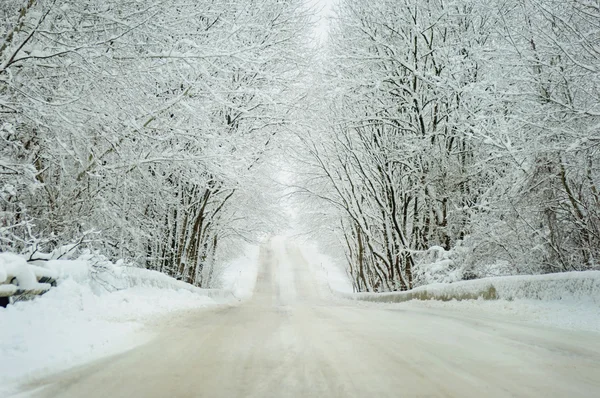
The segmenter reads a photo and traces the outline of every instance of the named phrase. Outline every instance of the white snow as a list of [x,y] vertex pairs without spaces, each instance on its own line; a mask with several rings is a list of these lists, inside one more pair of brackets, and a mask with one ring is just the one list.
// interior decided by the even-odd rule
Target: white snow
[[330,257],[321,253],[318,247],[315,243],[310,243],[306,242],[299,246],[305,259],[312,265],[313,265],[317,276],[317,280],[325,282],[329,291],[341,293],[352,293],[353,289],[352,285],[345,271],[341,265],[337,263]]
[[435,283],[449,283],[461,280],[463,271],[460,267],[456,267],[452,258],[454,251],[447,251],[443,248],[439,246],[432,246],[427,250],[419,252],[415,252],[413,257],[417,259],[413,272],[414,281],[417,286]]
[[418,296],[422,298],[434,298],[444,300],[455,299],[467,299],[472,296],[485,298],[489,294],[493,294],[493,299],[509,300],[572,301],[600,304],[600,271],[586,271],[582,272],[571,272],[540,275],[526,275],[494,277],[451,283],[438,283],[421,286],[406,292],[374,293],[360,293],[350,296],[356,299],[371,301],[388,302],[400,302],[407,301]]
[[456,300],[444,301],[432,299],[402,301],[402,297],[407,292],[385,293],[353,293],[351,283],[342,268],[334,263],[332,259],[320,253],[316,245],[305,244],[302,248],[305,257],[314,263],[321,264],[319,277],[327,281],[331,290],[338,298],[355,300],[376,301],[377,303],[364,302],[359,305],[420,310],[428,309],[440,310],[448,314],[455,312],[474,315],[481,317],[497,318],[519,322],[531,322],[543,325],[567,329],[600,332],[600,272],[596,271],[560,273],[543,275],[498,277],[452,283],[441,283],[422,286],[412,292],[426,291],[432,295],[460,295],[482,292],[493,286],[499,299],[494,300]]
[[173,310],[209,305],[213,303],[212,299],[184,291],[159,290],[141,287],[97,295],[90,287],[68,279],[38,299],[28,302],[19,302],[0,310],[0,373],[3,379],[9,381],[23,378],[34,374],[38,376],[46,372],[55,372],[86,361],[134,347],[147,341],[150,335],[143,332],[143,321],[148,316]]
[[271,258],[280,264],[274,264],[277,271],[276,279],[279,287],[278,296],[281,303],[286,306],[296,301],[297,295],[294,271],[291,263],[292,259],[287,250],[286,243],[286,237],[282,236],[278,236],[271,239],[269,248],[273,253]]
[[6,293],[9,295],[15,294],[17,290],[17,286],[16,285],[8,284],[0,284],[0,294],[5,293]]
[[468,300],[458,301],[454,300],[446,302],[437,300],[428,300],[424,301],[416,300],[399,304],[389,305],[396,308],[409,308],[417,310],[430,309],[443,310],[447,315],[456,312],[473,316],[509,320],[513,319],[515,322],[532,323],[565,329],[595,332],[600,332],[600,306],[591,302],[571,300],[549,301],[520,299],[512,301],[502,300]]
[[242,300],[249,299],[253,293],[257,275],[260,247],[255,245],[248,245],[244,251],[245,254],[230,262],[222,268],[219,276],[220,286],[223,290],[231,292],[237,299]]
[[47,289],[51,287],[47,284],[42,284],[38,283],[36,275],[43,276],[54,276],[53,272],[27,263],[25,259],[22,257],[12,253],[0,253],[0,283],[9,282],[14,276],[18,281],[18,287],[22,289]]
[[[254,288],[261,248],[249,245],[245,255],[229,263],[218,276],[223,290],[207,290],[199,289],[156,272],[113,264],[98,256],[87,255],[75,260],[54,260],[37,263],[45,266],[40,268],[58,277],[60,285],[33,301],[16,303],[0,311],[0,397],[9,396],[17,391],[17,383],[25,382],[34,375],[38,378],[104,356],[117,353],[148,342],[153,336],[145,325],[160,314],[218,304],[232,299],[231,291],[236,301],[250,298]],[[567,329],[600,331],[600,272],[572,272],[563,274],[491,278],[447,284],[429,285],[414,289],[447,294],[474,292],[494,286],[499,300],[423,301],[415,300],[392,304],[360,302],[354,304],[412,311],[433,311],[445,317],[455,313],[483,318],[498,318],[504,321],[529,322]],[[300,250],[322,288],[341,298],[363,299],[399,296],[406,293],[372,294],[353,294],[351,284],[343,268],[331,258],[322,254],[314,244],[301,244]],[[289,249],[283,239],[273,239],[270,245],[261,249],[275,252],[282,270],[277,277],[283,294],[295,294],[290,288],[295,285],[290,272],[285,272]],[[23,271],[15,269],[17,263],[26,268],[32,266],[18,256],[1,254],[1,276],[5,278]],[[34,275],[35,268],[27,268]]]
[[[233,301],[237,302],[230,293],[222,290],[196,288],[157,272],[112,264],[101,257],[88,255],[75,260],[54,260],[45,262],[44,270],[59,277],[59,285],[33,301],[19,302],[0,309],[0,396],[5,397],[17,391],[17,384],[25,382],[32,376],[38,377],[63,370],[94,359],[133,348],[150,340],[153,336],[144,326],[157,316],[174,311],[197,308]],[[17,265],[22,268],[18,272],[32,268],[21,257],[4,253],[0,256],[3,275],[14,275]],[[244,289],[251,289],[245,275],[237,279]],[[255,268],[256,259],[246,258],[246,264]]]

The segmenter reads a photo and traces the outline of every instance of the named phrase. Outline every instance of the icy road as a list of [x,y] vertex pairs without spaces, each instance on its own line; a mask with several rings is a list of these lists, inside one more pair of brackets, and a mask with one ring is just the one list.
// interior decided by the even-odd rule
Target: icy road
[[71,397],[75,398],[116,397],[368,397],[600,397],[600,339],[598,334],[560,330],[518,322],[435,310],[415,310],[410,307],[362,304],[330,299],[323,284],[318,284],[310,265],[294,245],[278,242],[263,248],[255,293],[250,301],[240,305],[177,315],[162,323],[158,337],[150,343],[117,356],[108,358],[29,385],[28,397]]

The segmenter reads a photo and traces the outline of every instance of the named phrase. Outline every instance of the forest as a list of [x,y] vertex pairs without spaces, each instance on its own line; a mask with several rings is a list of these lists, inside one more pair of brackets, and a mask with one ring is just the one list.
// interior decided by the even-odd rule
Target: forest
[[315,98],[312,124],[324,127],[299,136],[309,154],[301,157],[306,171],[298,184],[306,197],[315,197],[327,204],[328,212],[315,213],[314,221],[325,218],[342,243],[355,291],[404,291],[423,284],[500,275],[531,274],[598,269],[600,241],[599,151],[600,129],[600,2],[585,0],[453,0],[449,1],[379,0],[375,1],[343,0],[339,4],[323,57],[323,74]]
[[[252,241],[277,232],[286,222],[286,206],[294,206],[301,229],[344,264],[356,291],[402,291],[433,282],[448,282],[500,275],[533,274],[600,269],[600,2],[593,0],[337,0],[326,39],[315,44],[313,9],[301,0],[147,0],[0,0],[0,251],[24,254],[33,261],[44,253],[91,251],[172,276],[201,287],[210,287],[220,263],[242,241]],[[290,177],[277,182],[277,176],[284,168]]]

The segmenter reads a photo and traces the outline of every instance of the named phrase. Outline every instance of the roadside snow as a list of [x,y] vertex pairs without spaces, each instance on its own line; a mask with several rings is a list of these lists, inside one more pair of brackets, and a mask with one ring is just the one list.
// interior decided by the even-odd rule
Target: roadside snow
[[449,313],[453,312],[466,313],[473,317],[483,317],[507,320],[512,319],[517,322],[532,323],[564,329],[595,332],[600,332],[600,307],[592,302],[580,301],[555,301],[521,300],[508,301],[504,300],[480,300],[450,301],[446,302],[435,300],[414,300],[405,303],[397,304],[390,304],[395,308],[409,308],[418,310],[423,308],[441,310]]
[[[154,317],[174,311],[204,307],[233,300],[232,295],[222,290],[200,289],[176,280],[160,273],[113,264],[100,257],[85,256],[77,260],[54,260],[43,263],[46,270],[59,277],[59,286],[32,301],[18,302],[5,308],[0,308],[0,397],[5,397],[17,392],[16,384],[25,382],[34,375],[38,377],[60,371],[85,362],[133,348],[150,340],[153,334],[144,327]],[[15,274],[15,267],[23,266],[21,258],[13,254],[10,259],[3,253],[4,264],[3,271],[8,275]],[[24,272],[20,268],[16,272]]]
[[339,264],[335,263],[333,259],[319,252],[317,245],[309,243],[305,243],[300,246],[301,250],[305,259],[314,267],[317,280],[322,281],[327,285],[328,289],[332,294],[339,293],[353,293],[353,289],[352,284],[345,271]]
[[134,287],[144,287],[160,289],[183,290],[209,297],[220,299],[232,299],[231,292],[215,289],[202,289],[175,279],[157,271],[127,266],[123,266],[120,260],[115,265],[100,256],[87,254],[76,260],[53,260],[39,263],[51,270],[60,279],[72,279],[80,283],[89,284],[94,292],[100,294],[106,291],[113,291],[127,289]]
[[345,272],[328,257],[321,254],[315,245],[305,244],[302,248],[305,257],[312,262],[320,265],[319,278],[326,280],[332,292],[340,299],[364,300],[358,305],[382,307],[393,309],[410,309],[418,311],[423,309],[440,310],[447,314],[455,312],[475,317],[496,318],[518,322],[528,322],[566,329],[600,332],[600,272],[594,271],[553,274],[534,276],[516,276],[489,278],[453,283],[426,285],[413,290],[414,292],[427,291],[433,298],[437,295],[466,295],[470,292],[475,293],[486,290],[493,284],[498,300],[458,300],[443,301],[434,299],[426,300],[399,300],[404,293],[353,293],[351,283]]
[[433,299],[445,301],[477,299],[481,298],[489,300],[538,300],[547,302],[551,301],[588,302],[600,305],[600,271],[587,271],[583,272],[571,272],[540,275],[524,275],[496,277],[450,283],[439,283],[420,286],[408,291],[398,292],[345,294],[346,298],[358,300],[382,302],[406,302],[414,299],[427,300]]
[[222,269],[218,278],[220,282],[220,286],[223,290],[231,292],[237,299],[242,300],[249,299],[253,293],[257,276],[260,250],[259,246],[252,245],[248,245],[244,251],[245,254],[230,262]]

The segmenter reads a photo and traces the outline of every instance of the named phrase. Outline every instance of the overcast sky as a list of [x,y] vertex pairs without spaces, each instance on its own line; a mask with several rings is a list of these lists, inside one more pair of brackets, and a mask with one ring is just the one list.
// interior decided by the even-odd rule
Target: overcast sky
[[315,34],[319,41],[322,41],[326,38],[328,26],[328,19],[332,14],[332,6],[337,0],[308,0],[308,3],[315,8],[318,12],[318,20],[317,24],[315,28]]

